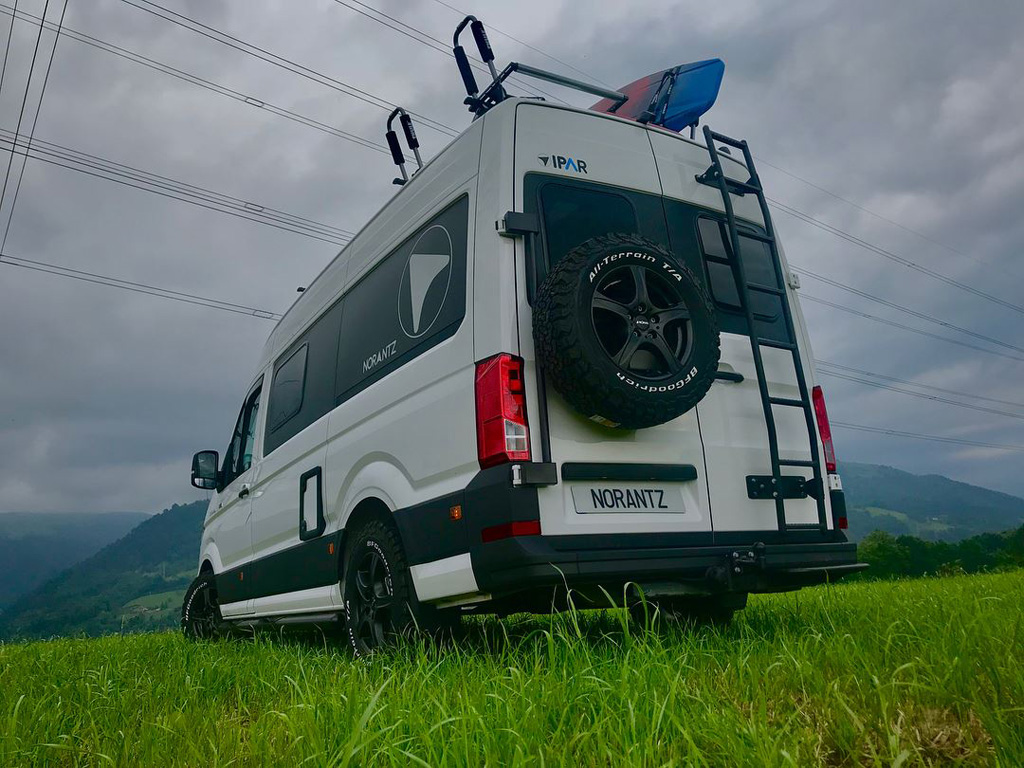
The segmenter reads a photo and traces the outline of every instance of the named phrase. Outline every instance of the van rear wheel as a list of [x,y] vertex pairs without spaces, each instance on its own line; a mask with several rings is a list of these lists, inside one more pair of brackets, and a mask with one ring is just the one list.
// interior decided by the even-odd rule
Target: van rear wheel
[[419,631],[435,633],[454,624],[457,618],[430,605],[420,603],[416,596],[405,554],[395,527],[380,519],[372,519],[359,525],[349,537],[346,549],[343,591],[345,629],[354,654],[361,657],[394,642],[400,637]]

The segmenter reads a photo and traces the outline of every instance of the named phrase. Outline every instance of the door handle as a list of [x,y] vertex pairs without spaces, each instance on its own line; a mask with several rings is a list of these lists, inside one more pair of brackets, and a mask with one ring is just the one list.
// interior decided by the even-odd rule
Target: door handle
[[245,498],[249,496],[250,492],[250,486],[247,484],[243,484],[240,489],[238,493],[238,498]]

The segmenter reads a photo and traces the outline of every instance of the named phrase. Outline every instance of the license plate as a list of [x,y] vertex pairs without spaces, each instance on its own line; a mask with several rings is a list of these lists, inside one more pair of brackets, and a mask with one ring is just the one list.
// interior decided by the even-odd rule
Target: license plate
[[681,489],[673,485],[639,484],[632,483],[626,484],[610,482],[597,484],[575,485],[571,488],[576,513],[587,514],[659,513],[666,514],[686,514]]

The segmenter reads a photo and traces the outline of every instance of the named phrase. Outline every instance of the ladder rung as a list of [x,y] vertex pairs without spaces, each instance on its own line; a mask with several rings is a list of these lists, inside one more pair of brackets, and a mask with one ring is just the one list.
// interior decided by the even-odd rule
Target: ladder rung
[[737,192],[741,194],[746,193],[750,193],[757,194],[762,192],[762,188],[758,185],[752,184],[748,181],[744,182],[726,177],[725,180],[726,184],[730,189],[730,191]]
[[769,400],[771,404],[780,406],[805,407],[809,405],[805,400],[798,399],[775,397],[770,397]]
[[710,135],[713,140],[738,148],[743,148],[746,144],[746,142],[742,140],[738,140],[712,131],[710,131]]
[[816,466],[816,463],[812,460],[790,459],[779,459],[780,466],[784,466],[805,467],[812,468]]
[[776,287],[753,283],[748,283],[747,286],[748,290],[760,292],[778,296],[784,295],[784,291]]
[[743,229],[739,234],[743,237],[768,244],[772,244],[776,241],[774,237],[750,231]]
[[785,530],[818,530],[823,528],[820,523],[814,522],[816,523],[802,523],[786,524]]
[[796,344],[789,342],[784,342],[763,338],[759,338],[755,340],[759,346],[763,346],[796,352],[797,348]]

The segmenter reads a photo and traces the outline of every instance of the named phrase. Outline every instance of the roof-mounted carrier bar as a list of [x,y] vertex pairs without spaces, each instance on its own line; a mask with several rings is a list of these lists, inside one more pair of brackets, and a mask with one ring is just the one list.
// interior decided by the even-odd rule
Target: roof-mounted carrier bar
[[[499,73],[494,65],[494,54],[482,23],[475,16],[469,15],[457,26],[453,40],[453,52],[468,95],[464,102],[478,118],[495,105],[505,100],[508,96],[503,86],[504,81],[515,72],[526,76],[582,91],[612,101],[613,105],[608,111],[612,113],[629,99],[626,94],[512,61]],[[480,93],[467,53],[459,43],[459,36],[468,24],[471,28],[482,60],[489,68],[493,81]]]
[[392,126],[395,117],[398,116],[409,148],[413,151],[417,165],[417,172],[423,165],[419,149],[419,143],[416,135],[411,116],[401,107],[396,107],[388,117],[386,138],[394,163],[400,168],[401,178],[395,178],[392,183],[400,186],[405,184],[410,178],[405,168],[405,158],[397,134]]

